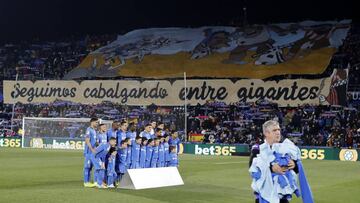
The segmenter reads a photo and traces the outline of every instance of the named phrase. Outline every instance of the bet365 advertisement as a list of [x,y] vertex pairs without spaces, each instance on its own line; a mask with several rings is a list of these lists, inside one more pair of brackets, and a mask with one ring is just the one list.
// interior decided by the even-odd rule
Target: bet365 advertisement
[[[301,159],[318,160],[330,160],[353,161],[360,161],[358,154],[360,153],[360,149],[342,149],[338,148],[318,147],[300,147],[301,151]],[[239,144],[240,145],[232,144],[234,145],[214,144],[204,144],[184,143],[184,153],[191,154],[199,155],[220,156],[233,156],[234,154],[245,153],[250,153],[249,145]]]

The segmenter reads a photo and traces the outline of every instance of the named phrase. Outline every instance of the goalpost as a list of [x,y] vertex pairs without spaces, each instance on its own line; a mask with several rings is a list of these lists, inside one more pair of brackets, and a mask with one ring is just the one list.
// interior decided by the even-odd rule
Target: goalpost
[[[22,148],[35,148],[58,149],[84,149],[84,137],[87,127],[89,127],[90,118],[55,118],[33,117],[24,117],[23,120],[22,127],[23,131],[22,136]],[[113,121],[99,119],[100,123],[104,123],[110,129]]]

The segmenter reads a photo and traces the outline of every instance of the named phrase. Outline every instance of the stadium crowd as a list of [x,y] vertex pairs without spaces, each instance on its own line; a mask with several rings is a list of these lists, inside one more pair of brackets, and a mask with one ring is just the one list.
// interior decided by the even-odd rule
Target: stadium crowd
[[113,41],[117,37],[112,35],[101,35],[99,36],[88,36],[83,39],[78,39],[70,38],[65,40],[54,42],[39,42],[37,39],[32,42],[25,42],[14,44],[9,43],[0,46],[0,78],[14,80],[17,72],[19,75],[18,80],[62,79],[65,74],[76,66],[91,52]]
[[[259,101],[255,103],[236,103],[227,105],[222,103],[212,102],[202,105],[188,107],[187,128],[188,136],[182,136],[184,140],[190,140],[190,136],[194,134],[200,134],[204,136],[203,142],[224,143],[244,143],[251,144],[260,141],[262,135],[261,128],[261,123],[270,118],[278,120],[282,126],[284,136],[292,138],[297,144],[308,145],[343,147],[360,147],[360,114],[358,104],[349,97],[349,107],[331,106],[316,106],[306,105],[295,108],[287,107],[279,107],[275,104],[264,101]],[[106,35],[95,37],[87,37],[81,40],[70,39],[60,42],[6,44],[0,47],[0,78],[14,80],[17,72],[19,80],[60,79],[71,69],[82,61],[88,53],[114,40],[116,36]],[[106,102],[99,105],[87,105],[58,101],[51,104],[17,104],[15,108],[13,132],[4,131],[11,128],[12,106],[0,102],[0,121],[3,135],[11,136],[16,134],[22,125],[22,117],[88,117],[97,116],[103,119],[110,119],[114,120],[126,118],[137,123],[138,134],[150,119],[165,123],[167,131],[184,129],[184,107],[161,107],[153,105],[142,107],[123,106]],[[334,56],[324,74],[329,76],[334,68],[345,68],[349,63],[349,91],[359,91],[360,75],[360,27],[353,25],[343,45]],[[284,78],[292,78],[295,76],[289,75]],[[78,136],[71,133],[67,133],[71,136]],[[299,76],[303,77],[313,77],[311,76]],[[2,93],[2,83],[0,89]]]
[[345,62],[349,62],[350,66],[349,75],[349,83],[348,90],[351,91],[360,91],[360,85],[359,87],[360,81],[360,27],[358,26],[353,26],[347,37],[344,42],[343,46],[341,47],[340,48],[339,53],[343,54],[345,57]]
[[[282,126],[284,136],[291,138],[297,143],[303,145],[329,146],[340,147],[360,147],[360,113],[356,108],[352,108],[339,106],[317,106],[307,105],[296,107],[280,107],[276,104],[264,101],[260,101],[253,103],[236,103],[228,105],[220,102],[209,102],[205,105],[189,106],[188,108],[187,129],[188,135],[184,140],[190,140],[190,136],[194,134],[200,134],[204,137],[203,142],[220,143],[230,143],[228,144],[241,143],[252,144],[256,142],[260,142],[262,136],[261,125],[265,120],[272,119],[278,120]],[[146,124],[152,120],[165,123],[165,131],[170,132],[175,130],[180,132],[184,127],[184,107],[160,107],[153,105],[145,107],[138,107],[119,105],[108,102],[96,105],[86,105],[64,102],[56,102],[51,105],[39,104],[41,105],[26,105],[18,104],[15,110],[16,111],[14,119],[16,126],[15,131],[21,127],[21,117],[67,117],[76,118],[98,116],[102,119],[107,120],[113,120],[126,119],[133,123],[136,123],[136,131],[138,135],[142,131]],[[68,130],[61,132],[56,132],[65,136],[76,137],[82,136],[83,132],[74,132],[70,126]],[[53,131],[60,128],[39,128],[41,134],[57,134]],[[2,107],[1,112],[11,112],[11,106],[7,105]],[[11,114],[7,113],[7,117],[9,118]]]

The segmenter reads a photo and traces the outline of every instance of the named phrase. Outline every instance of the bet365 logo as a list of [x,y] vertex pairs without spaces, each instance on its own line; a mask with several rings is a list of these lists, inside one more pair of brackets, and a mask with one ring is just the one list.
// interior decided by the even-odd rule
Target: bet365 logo
[[325,159],[325,150],[323,149],[301,149],[301,159],[306,159],[317,160],[321,160]]
[[21,147],[21,139],[7,138],[1,138],[0,141],[0,147],[6,147],[17,148]]
[[200,155],[215,155],[219,156],[220,155],[227,156],[231,156],[232,153],[236,152],[236,147],[234,146],[213,146],[209,147],[205,146],[206,147],[200,147],[199,145],[195,145],[195,154]]

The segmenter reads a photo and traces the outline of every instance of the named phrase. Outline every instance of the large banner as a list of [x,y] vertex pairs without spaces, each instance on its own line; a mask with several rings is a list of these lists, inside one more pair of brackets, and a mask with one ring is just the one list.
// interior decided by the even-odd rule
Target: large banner
[[[154,80],[141,82],[133,80],[90,80],[82,81],[80,84],[75,81],[37,81],[34,83],[31,81],[4,81],[4,103],[50,103],[56,100],[62,100],[86,104],[100,103],[106,101],[129,105],[148,105],[153,104],[165,106],[177,106],[184,105],[185,95],[185,87],[184,80],[177,80],[172,83],[166,80]],[[208,101],[218,101],[227,103],[242,102],[251,102],[264,99],[278,103],[281,106],[296,106],[304,104],[326,105],[329,104],[346,105],[347,69],[335,69],[332,75],[327,78],[312,80],[282,80],[278,82],[274,81],[252,80],[239,80],[234,83],[230,80],[187,80],[187,104],[194,105],[206,103]]]
[[350,26],[351,20],[342,21],[307,21],[296,23],[290,23],[259,25],[254,25],[243,27],[212,26],[196,28],[154,28],[135,30],[120,36],[113,42],[92,52],[74,69],[67,74],[63,79],[73,79],[91,77],[113,77],[118,76],[152,78],[180,78],[185,71],[189,77],[243,78],[262,79],[277,75],[296,74],[320,74],[326,69],[333,55],[346,37]]

